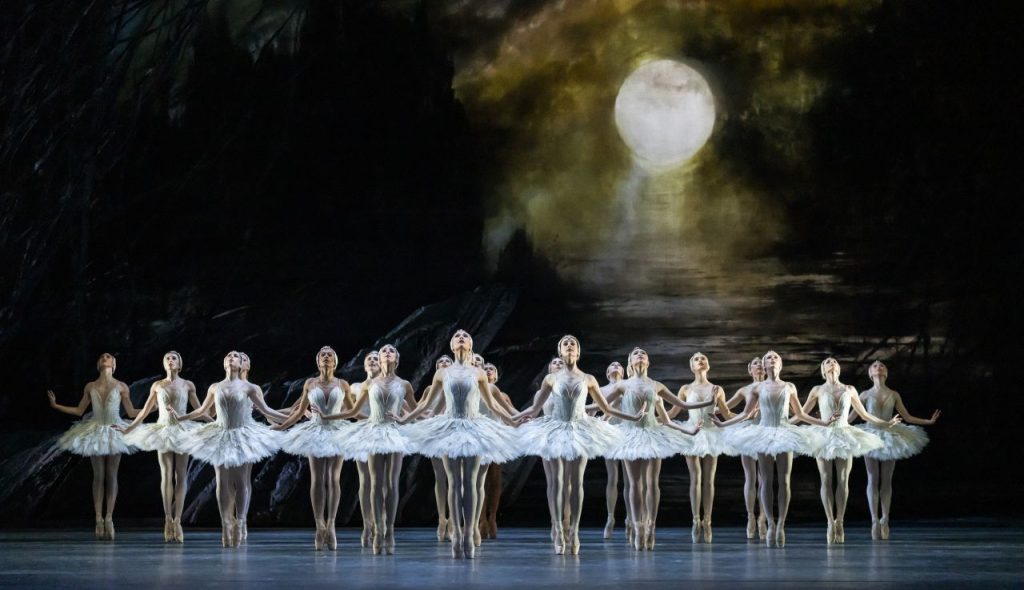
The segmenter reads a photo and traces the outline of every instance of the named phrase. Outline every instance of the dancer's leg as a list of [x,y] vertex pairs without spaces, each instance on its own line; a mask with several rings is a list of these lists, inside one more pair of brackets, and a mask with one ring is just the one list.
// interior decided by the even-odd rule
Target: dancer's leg
[[387,476],[387,464],[385,455],[370,454],[368,458],[368,465],[370,477],[370,497],[371,512],[373,523],[373,537],[372,546],[374,554],[379,554],[383,547],[386,531],[385,489],[388,485]]
[[311,506],[315,522],[314,550],[322,550],[324,546],[324,535],[326,528],[326,524],[324,516],[326,499],[326,459],[310,456],[308,460],[310,473],[310,496]]
[[653,550],[655,546],[655,538],[656,526],[660,504],[660,475],[662,459],[658,458],[650,459],[646,480],[649,497],[649,512],[650,522],[648,526],[647,539],[647,549]]
[[766,516],[766,545],[770,547],[774,545],[775,541],[775,533],[776,525],[773,500],[774,476],[776,467],[775,462],[775,456],[762,454],[758,456],[757,462],[759,478],[759,492],[760,500],[763,512]]
[[463,530],[463,550],[466,558],[475,558],[476,537],[479,533],[480,498],[479,494],[481,479],[481,457],[465,457],[462,462],[462,481],[465,489],[463,494],[461,507],[457,508],[462,510],[463,514],[462,518],[466,525]]
[[832,544],[835,540],[835,517],[833,493],[833,468],[831,460],[821,459],[817,459],[816,462],[819,473],[820,483],[820,497],[822,505],[826,515],[827,528],[826,533],[827,544]]
[[247,537],[247,517],[250,505],[252,494],[252,473],[253,463],[246,463],[237,468],[236,476],[236,496],[237,534],[236,542],[238,545],[245,544]]
[[867,499],[872,521],[871,532],[872,539],[876,540],[880,539],[880,526],[879,521],[880,517],[879,494],[880,473],[879,472],[879,461],[865,456],[864,460],[867,476]]
[[791,494],[791,487],[790,482],[793,459],[793,452],[776,455],[776,463],[777,475],[779,483],[778,490],[778,509],[779,515],[777,524],[776,537],[775,541],[777,546],[782,547],[785,545],[785,535],[784,528],[788,513]]
[[235,498],[231,476],[229,467],[215,466],[216,486],[216,493],[222,528],[222,546],[231,547],[235,545],[233,537],[235,521]]
[[448,517],[450,512],[448,502],[448,481],[442,459],[436,457],[431,459],[431,464],[435,479],[434,492],[435,503],[438,516],[437,538],[439,542],[445,540],[450,534],[450,527]]
[[463,520],[463,491],[464,487],[463,476],[463,457],[444,457],[443,462],[448,482],[448,493],[449,497],[448,504],[451,509],[449,516],[452,528],[451,541],[453,558],[459,558],[463,556],[463,532],[465,524]]
[[644,476],[644,460],[627,460],[622,462],[626,477],[629,482],[630,495],[627,499],[627,506],[630,513],[635,516],[632,523],[633,530],[634,548],[640,550],[645,546],[644,529],[645,524],[644,515],[644,504],[642,480]]
[[575,555],[579,553],[580,543],[578,536],[584,496],[583,486],[584,474],[588,460],[585,456],[565,462],[563,467],[568,469],[569,485],[569,510],[568,514],[569,520],[570,538],[565,542],[570,543],[571,554]]
[[836,526],[835,535],[835,541],[839,543],[845,543],[844,523],[844,519],[849,493],[849,475],[852,469],[853,463],[853,457],[839,458],[835,459],[836,475],[835,500],[835,522]]
[[702,502],[703,510],[702,529],[704,542],[708,543],[712,542],[712,530],[711,525],[712,521],[713,505],[715,493],[715,478],[717,467],[718,456],[706,456],[702,458],[702,478],[703,482],[702,491]]
[[165,519],[164,526],[164,541],[171,541],[174,537],[173,524],[175,480],[175,454],[172,452],[158,452],[157,456],[160,469],[160,490]]
[[104,477],[105,499],[105,507],[104,526],[107,540],[114,540],[115,536],[114,528],[112,518],[118,494],[118,476],[119,466],[121,458],[121,454],[104,455]]
[[883,540],[889,539],[889,529],[893,478],[896,460],[889,460],[887,461],[882,461],[880,467],[880,502],[881,506],[880,533]]
[[619,461],[612,459],[605,459],[605,463],[607,475],[606,486],[606,501],[607,517],[603,537],[605,539],[611,539],[614,528],[616,507],[618,496]]
[[187,490],[187,475],[189,460],[189,455],[181,453],[176,453],[173,455],[174,467],[174,499],[172,516],[173,538],[180,543],[184,540],[181,522]]
[[478,546],[482,543],[483,533],[480,527],[481,523],[484,504],[487,470],[488,472],[488,465],[481,465],[477,472],[475,483],[475,496],[477,500],[474,504],[476,510],[474,514],[473,519],[477,526],[473,528],[472,532],[474,545]]
[[341,456],[326,458],[326,471],[328,480],[326,505],[327,515],[327,533],[325,538],[328,549],[332,550],[336,550],[337,546],[336,531],[335,527],[338,509],[340,504],[341,490],[340,478],[344,460]]
[[385,503],[387,532],[385,538],[385,549],[388,554],[392,554],[394,550],[395,539],[394,534],[394,529],[399,499],[399,486],[401,477],[401,471],[403,460],[403,455],[399,453],[393,453],[387,456],[387,482]]
[[370,475],[367,461],[356,461],[359,484],[358,496],[362,522],[361,547],[367,547],[370,545],[373,532],[373,522],[372,501],[370,491]]
[[743,455],[741,458],[741,462],[744,473],[744,486],[743,488],[744,500],[747,513],[747,529],[746,531],[747,539],[753,539],[757,532],[758,527],[757,524],[756,505],[757,499],[757,467],[755,458]]
[[491,463],[487,469],[485,488],[485,493],[483,499],[484,508],[483,517],[483,527],[486,532],[485,537],[492,539],[497,539],[497,529],[496,518],[500,503],[503,485],[503,472],[502,465],[498,463]]
[[701,457],[686,456],[685,458],[689,474],[689,498],[691,507],[692,521],[691,537],[693,543],[699,542],[701,533],[700,523],[701,497],[702,490],[701,471]]

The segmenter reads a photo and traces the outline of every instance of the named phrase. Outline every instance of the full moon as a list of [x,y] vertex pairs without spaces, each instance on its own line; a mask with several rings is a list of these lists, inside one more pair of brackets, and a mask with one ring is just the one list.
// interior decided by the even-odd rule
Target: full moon
[[707,81],[695,70],[684,64],[671,60],[659,60],[644,64],[632,72],[621,85],[615,103],[615,120],[620,136],[632,151],[636,160],[645,168],[656,171],[674,167],[688,160],[705,144],[713,129],[715,118],[714,99]]

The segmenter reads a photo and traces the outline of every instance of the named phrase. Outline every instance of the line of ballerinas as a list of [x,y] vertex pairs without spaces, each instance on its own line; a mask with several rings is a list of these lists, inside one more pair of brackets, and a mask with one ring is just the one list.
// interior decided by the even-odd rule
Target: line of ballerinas
[[[747,366],[753,380],[727,401],[722,389],[708,381],[709,359],[699,352],[689,359],[695,378],[675,395],[648,376],[649,356],[639,347],[629,354],[626,380],[618,363],[609,366],[605,387],[579,369],[580,342],[573,336],[563,337],[531,406],[516,413],[507,395],[496,386],[497,369],[472,352],[472,336],[460,329],[449,342],[454,357],[440,358],[430,385],[417,403],[410,384],[396,375],[400,353],[390,344],[364,358],[365,380],[352,386],[335,376],[338,355],[328,346],[316,353],[318,376],[308,379],[297,402],[283,412],[267,407],[261,389],[247,380],[251,364],[246,354],[232,351],[224,359],[225,380],[212,385],[200,405],[192,383],[181,378],[182,357],[172,350],[163,356],[166,377],[154,384],[141,411],[133,407],[125,384],[112,378],[117,361],[107,353],[98,360],[99,379],[86,385],[79,407],[59,406],[49,391],[52,407],[80,417],[91,404],[94,413],[71,428],[58,442],[63,449],[92,457],[97,538],[112,539],[117,467],[121,455],[137,448],[157,451],[165,516],[164,540],[184,541],[180,523],[189,455],[215,466],[224,546],[236,546],[246,541],[252,465],[280,450],[309,458],[316,549],[337,547],[334,524],[340,499],[341,461],[353,458],[359,467],[364,546],[370,544],[375,553],[392,553],[402,456],[418,452],[441,463],[438,537],[451,539],[454,557],[474,557],[480,538],[487,465],[497,465],[524,454],[542,457],[548,481],[553,543],[556,553],[578,553],[583,474],[590,457],[621,462],[626,475],[627,537],[637,549],[653,549],[660,492],[658,482],[662,458],[684,454],[691,477],[690,498],[694,515],[693,540],[711,541],[711,514],[717,456],[728,453],[743,456],[749,538],[756,533],[755,503],[750,492],[758,478],[766,544],[784,546],[789,499],[789,477],[794,453],[816,457],[821,475],[828,542],[842,542],[848,476],[853,456],[867,457],[873,538],[887,538],[893,461],[918,453],[928,441],[920,427],[902,425],[894,410],[914,424],[935,423],[910,416],[897,393],[885,387],[886,366],[876,362],[869,371],[875,386],[861,394],[838,381],[839,363],[830,358],[821,363],[825,383],[813,389],[802,407],[792,384],[780,380],[781,358],[772,351]],[[771,499],[774,475],[779,477],[778,519]],[[847,420],[851,407],[868,424],[855,428]],[[252,419],[254,407],[276,425],[272,429]],[[155,408],[160,416],[154,425],[141,422]],[[670,420],[682,409],[689,414],[686,424]],[[601,411],[616,422],[594,418],[586,409]],[[728,407],[744,402],[744,411],[733,415]],[[130,425],[119,418],[120,406],[133,421]],[[822,420],[808,415],[816,403]],[[832,489],[832,467],[837,468],[836,489]],[[814,425],[798,429],[797,420]]]

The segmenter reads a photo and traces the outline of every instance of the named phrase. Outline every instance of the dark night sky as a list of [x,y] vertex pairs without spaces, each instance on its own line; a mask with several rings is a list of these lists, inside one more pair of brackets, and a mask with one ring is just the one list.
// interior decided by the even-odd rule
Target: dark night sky
[[[1023,409],[1009,376],[1021,349],[1012,338],[1021,325],[1013,284],[1020,276],[1016,164],[1021,88],[1011,21],[994,4],[958,2],[544,2],[279,2],[228,1],[164,11],[160,2],[81,9],[55,2],[9,3],[0,8],[0,366],[7,385],[0,397],[7,455],[68,424],[45,406],[44,389],[53,388],[70,404],[103,350],[118,354],[120,378],[130,382],[159,374],[159,355],[169,347],[181,351],[197,384],[213,382],[225,350],[243,348],[257,359],[261,379],[276,386],[309,373],[311,352],[330,342],[345,360],[379,339],[416,308],[495,282],[521,292],[514,322],[495,338],[495,348],[549,353],[558,334],[572,330],[582,337],[592,373],[638,344],[651,350],[656,375],[675,386],[687,380],[686,357],[703,349],[727,390],[742,384],[745,361],[773,346],[790,359],[786,372],[806,392],[824,355],[839,355],[850,383],[866,388],[866,365],[875,356],[890,360],[894,384],[917,415],[944,408],[932,445],[908,472],[931,483],[963,478],[976,482],[919,508],[920,515],[941,515],[943,502],[983,489],[996,501],[1016,495],[1001,449],[1016,439],[1014,426],[981,427]],[[713,92],[717,116],[709,142],[683,166],[653,174],[639,168],[616,130],[612,109],[620,83],[634,68],[652,59],[678,59],[705,75]],[[978,412],[979,402],[1002,410],[989,418]],[[971,475],[951,465],[971,463]]]

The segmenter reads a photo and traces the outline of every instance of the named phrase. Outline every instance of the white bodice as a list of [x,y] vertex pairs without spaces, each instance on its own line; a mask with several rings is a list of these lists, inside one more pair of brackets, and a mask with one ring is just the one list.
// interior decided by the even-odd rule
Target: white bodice
[[92,408],[92,420],[102,425],[111,425],[119,422],[119,409],[121,398],[120,393],[115,385],[115,388],[108,392],[106,398],[103,398],[98,390],[94,388],[90,389],[90,397]]
[[624,423],[644,427],[657,426],[656,406],[658,399],[652,382],[648,379],[634,377],[622,382],[625,390],[619,400],[619,409],[623,412],[630,414],[637,414],[646,402],[647,410],[643,418],[636,422],[624,421]]
[[368,400],[369,406],[369,422],[377,423],[394,422],[388,417],[387,413],[398,415],[401,411],[405,390],[402,379],[395,378],[386,383],[375,380],[370,385]]
[[[319,409],[321,413],[327,415],[340,413],[344,402],[344,396],[340,387],[336,386],[331,389],[329,393],[325,394],[321,387],[315,386],[307,392],[307,399],[310,405],[315,406]],[[322,417],[314,412],[312,421],[321,421]]]
[[894,416],[896,396],[895,392],[890,391],[884,394],[880,392],[875,392],[867,396],[863,399],[863,403],[867,412],[882,420],[889,420]]
[[477,382],[477,373],[475,368],[462,365],[455,364],[446,369],[443,381],[446,409],[446,413],[451,416],[461,418],[474,418],[480,415],[480,408],[483,403]]
[[188,399],[187,390],[180,392],[174,390],[163,386],[158,386],[156,391],[158,406],[158,418],[157,423],[163,425],[171,424],[173,421],[168,411],[169,408],[173,408],[179,415],[183,415],[187,413],[187,405]]
[[[702,428],[716,427],[711,419],[715,412],[716,408],[715,404],[695,409],[687,409],[688,416],[687,425],[693,425],[700,424]],[[708,399],[691,387],[686,388],[686,399],[681,401],[688,403],[696,403],[708,401]],[[715,392],[715,386],[711,384],[711,397],[714,398]]]
[[831,425],[832,427],[845,426],[849,425],[848,418],[851,406],[851,389],[846,386],[842,386],[842,391],[837,395],[830,392],[827,385],[822,385],[819,390],[818,397],[818,408],[821,419],[826,421],[835,413],[839,413],[837,420]]
[[553,385],[550,397],[553,401],[548,415],[558,420],[569,421],[583,418],[585,414],[585,404],[587,396],[587,389],[584,375],[576,375],[564,370],[553,375]]
[[239,428],[252,421],[253,404],[248,395],[240,388],[228,389],[219,384],[215,392],[216,422],[227,429]]
[[769,391],[768,386],[764,384],[759,386],[759,405],[761,417],[760,425],[767,427],[778,427],[788,422],[789,414],[789,396],[790,394],[788,385],[782,385]]

